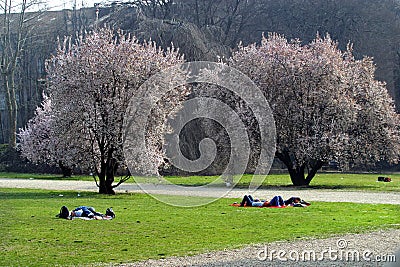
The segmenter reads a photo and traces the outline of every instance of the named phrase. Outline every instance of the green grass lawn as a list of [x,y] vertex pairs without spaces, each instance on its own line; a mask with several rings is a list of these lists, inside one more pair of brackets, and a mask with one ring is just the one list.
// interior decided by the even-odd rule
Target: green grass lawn
[[[377,229],[400,228],[399,215],[399,205],[387,205],[313,202],[308,208],[287,208],[283,209],[263,208],[240,208],[228,206],[237,199],[221,199],[211,204],[195,208],[182,208],[169,206],[143,194],[121,194],[114,196],[106,196],[88,192],[79,197],[75,192],[17,189],[0,189],[0,227],[2,237],[0,243],[0,266],[52,266],[85,265],[97,263],[121,263],[183,255],[191,255],[208,251],[242,247],[246,245],[282,240],[292,240],[308,237],[324,237],[334,234],[369,231]],[[117,219],[110,221],[99,221],[67,220],[54,218],[63,204],[70,208],[81,205],[91,205],[103,213],[107,207],[113,207]]]
[[74,175],[70,177],[64,177],[63,178],[61,174],[45,174],[25,173],[4,172],[0,172],[0,178],[7,178],[28,179],[35,179],[56,180],[71,180],[94,181],[92,176],[86,175]]
[[[338,173],[318,173],[311,183],[309,188],[328,189],[358,190],[379,191],[387,191],[400,192],[400,174],[360,174]],[[190,186],[199,186],[208,184],[213,182],[215,186],[225,186],[224,181],[218,176],[190,176],[186,177],[170,176],[165,179],[175,184]],[[81,175],[68,178],[63,178],[59,175],[39,174],[32,174],[14,173],[0,172],[0,178],[23,178],[28,179],[32,178],[36,179],[61,180],[76,180],[93,181],[93,177]],[[288,188],[293,187],[288,174],[269,174],[265,179],[261,187],[264,188]],[[246,174],[238,181],[239,177],[234,177],[237,183],[236,187],[243,188],[248,187],[253,175]],[[141,182],[153,182],[157,181],[156,178],[153,179],[137,177],[134,179],[130,179],[126,182],[134,183],[136,178]],[[377,182],[377,176],[388,176],[392,178],[392,182],[388,183],[382,182]],[[119,181],[119,177],[116,177],[116,182]]]
[[[336,173],[318,173],[315,178],[311,182],[309,188],[328,189],[360,190],[377,191],[393,191],[400,192],[400,174],[381,175],[377,174],[358,174]],[[193,185],[198,186],[207,184],[213,182],[217,185],[223,186],[225,185],[222,179],[215,176],[201,176],[179,177],[174,177],[173,176],[165,178],[174,184],[187,185]],[[287,188],[293,187],[290,178],[289,174],[271,174],[266,177],[261,187],[266,188],[274,187]],[[246,174],[238,181],[239,177],[234,177],[235,182],[237,182],[236,187],[248,187],[253,175]],[[388,176],[392,178],[392,182],[388,183],[382,182],[377,182],[378,176]]]

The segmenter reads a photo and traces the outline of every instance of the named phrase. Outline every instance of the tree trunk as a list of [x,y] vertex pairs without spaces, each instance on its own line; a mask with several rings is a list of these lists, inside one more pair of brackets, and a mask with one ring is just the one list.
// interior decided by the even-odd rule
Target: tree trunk
[[105,175],[107,176],[99,176],[99,193],[102,194],[115,195],[114,187],[113,186],[114,176],[110,177],[112,176]]
[[8,128],[8,149],[11,150],[15,148],[16,146],[16,141],[17,119],[17,108],[15,92],[14,84],[12,80],[13,78],[13,74],[11,74],[3,73],[3,82],[5,90],[6,96],[6,102],[9,127]]
[[114,181],[115,173],[113,168],[107,168],[105,183],[107,191],[107,194],[112,194],[114,195],[115,193],[113,185]]
[[105,175],[102,170],[102,172],[99,175],[98,173],[99,183],[98,185],[99,189],[99,193],[102,194],[109,194],[106,192],[108,192],[106,187],[105,180]]
[[5,136],[6,134],[4,132],[4,128],[2,115],[2,111],[0,109],[0,142],[1,144],[5,143]]
[[63,175],[64,178],[69,177],[73,176],[72,175],[72,168],[69,167],[64,165],[63,164],[60,160],[59,162],[59,166]]
[[323,162],[319,160],[317,160],[312,162],[308,165],[310,165],[310,170],[309,168],[308,174],[306,178],[306,182],[308,186],[309,185],[311,181],[315,176],[317,172],[317,171],[321,169],[323,165]]
[[113,185],[115,178],[115,174],[118,167],[118,165],[117,160],[116,160],[110,156],[107,158],[107,162],[102,164],[101,168],[101,172],[99,175],[99,193],[102,194],[106,194],[115,195],[114,187]]
[[16,142],[17,126],[17,122],[18,108],[16,96],[14,78],[14,74],[12,74],[11,81],[11,98],[12,112],[12,116],[10,116],[10,132],[9,143],[9,147],[15,149],[16,147]]
[[99,173],[99,193],[102,194],[114,195],[115,194],[115,190],[114,192],[113,188],[112,184],[114,180],[115,179],[108,174],[105,173],[108,171],[104,170],[100,175]]
[[[6,103],[8,111],[9,125],[8,138],[9,150],[14,149],[16,145],[17,117],[17,103],[15,85],[15,75],[19,61],[20,55],[24,47],[27,35],[26,28],[25,12],[32,5],[25,0],[21,1],[20,10],[15,20],[12,11],[12,1],[7,2],[3,2],[2,10],[4,11],[3,16],[2,28],[1,35],[2,33],[1,44],[2,48],[1,55],[1,68],[3,81],[6,94]],[[17,26],[12,28],[11,23],[14,19]]]
[[[276,156],[284,163],[288,170],[293,186],[308,186],[312,180],[315,176],[318,170],[322,168],[323,162],[319,160],[313,160],[309,162],[305,162],[304,164],[299,166],[295,165],[288,151],[283,151],[285,152],[276,153]],[[305,170],[308,165],[308,169],[307,178],[305,175]]]
[[309,181],[307,184],[307,180],[306,180],[304,171],[305,169],[305,165],[302,165],[302,166],[295,168],[290,168],[288,167],[289,172],[292,183],[295,186],[304,186],[309,185]]

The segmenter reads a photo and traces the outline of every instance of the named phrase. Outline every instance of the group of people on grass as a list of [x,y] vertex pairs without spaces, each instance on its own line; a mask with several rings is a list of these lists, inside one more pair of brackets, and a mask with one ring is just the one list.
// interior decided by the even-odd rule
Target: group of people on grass
[[[311,204],[298,197],[292,197],[284,201],[281,196],[275,196],[269,201],[265,200],[255,199],[250,195],[245,195],[242,200],[239,206],[244,207],[284,207],[288,206],[301,207],[309,206]],[[80,218],[100,220],[109,220],[115,218],[115,214],[112,208],[108,208],[105,214],[100,213],[95,211],[94,207],[84,206],[80,206],[70,211],[66,206],[62,206],[59,213],[57,217],[71,220],[76,218]]]
[[241,207],[247,206],[254,207],[283,207],[287,206],[302,207],[308,206],[311,204],[298,197],[292,197],[286,200],[285,200],[280,196],[275,196],[269,201],[265,200],[255,199],[250,195],[245,195],[242,200],[240,204]]

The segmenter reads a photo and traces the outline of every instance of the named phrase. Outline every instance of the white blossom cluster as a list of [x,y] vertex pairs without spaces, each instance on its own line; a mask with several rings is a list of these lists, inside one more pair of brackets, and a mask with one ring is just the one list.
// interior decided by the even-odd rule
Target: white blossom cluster
[[[100,190],[106,182],[109,189],[117,169],[124,167],[124,161],[122,144],[124,116],[130,100],[134,97],[142,83],[160,70],[183,62],[183,58],[173,47],[165,51],[157,47],[155,43],[151,42],[140,43],[136,38],[119,31],[115,34],[110,28],[101,28],[79,38],[73,45],[68,37],[59,45],[58,52],[47,62],[48,81],[47,96],[43,102],[42,107],[38,108],[36,115],[19,134],[22,154],[30,160],[53,163],[61,161],[65,166],[75,166],[92,172],[100,178]],[[154,118],[143,126],[149,129],[147,139],[149,146],[155,150],[150,152],[149,158],[144,158],[142,163],[149,163],[154,162],[153,154],[161,154],[160,149],[155,145],[165,129],[153,123],[163,122],[171,109],[159,109],[153,111]],[[187,93],[187,88],[179,87],[169,95],[163,96],[162,100],[167,102],[169,107],[176,107]],[[166,103],[158,103],[161,108]]]
[[[273,152],[288,168],[292,181],[296,185],[308,184],[325,162],[332,160],[339,161],[342,166],[383,161],[395,162],[399,159],[400,147],[399,116],[395,111],[393,101],[388,94],[385,85],[374,77],[375,67],[371,58],[355,60],[350,44],[346,51],[340,51],[337,44],[329,36],[317,38],[307,45],[302,45],[299,40],[289,41],[278,34],[271,34],[258,45],[241,46],[225,64],[239,70],[250,78],[263,93],[254,97],[252,92],[244,92],[246,83],[233,80],[228,83],[239,88],[229,94],[218,85],[227,77],[224,72],[210,71],[204,76],[219,83],[196,85],[194,91],[199,90],[199,96],[219,98],[238,115],[232,116],[244,123],[246,130],[239,134],[249,136],[249,148],[259,150],[258,155],[267,155]],[[48,61],[48,90],[41,107],[37,109],[35,116],[19,134],[22,155],[35,162],[60,163],[93,171],[100,179],[100,183],[111,185],[116,170],[127,165],[123,150],[135,156],[129,159],[129,166],[131,171],[154,175],[164,160],[165,133],[169,130],[165,123],[168,116],[177,112],[188,95],[189,87],[184,85],[185,71],[170,72],[179,77],[171,77],[169,85],[168,71],[159,77],[155,75],[161,71],[183,63],[183,58],[173,47],[164,52],[152,42],[139,43],[137,39],[120,31],[115,34],[111,29],[103,28],[83,36],[73,45],[68,38],[59,46],[58,53]],[[237,99],[241,94],[250,99],[263,97],[267,100],[265,108],[272,111],[274,121],[266,115],[266,122],[257,117],[259,107]],[[259,137],[270,135],[262,130],[266,124],[275,126],[271,142],[261,143]],[[135,146],[136,130],[145,129],[146,151],[140,144]],[[198,107],[210,115],[216,110],[211,101],[204,101],[205,105]],[[123,140],[127,124],[135,124],[128,139]],[[136,112],[142,112],[148,107],[143,105],[149,105],[149,116],[137,116]],[[267,146],[275,143],[275,130],[276,126],[276,150]],[[229,122],[233,120],[227,112],[224,118]],[[165,90],[172,85],[173,90]],[[144,83],[153,77],[151,82]]]
[[[359,61],[353,57],[351,44],[344,53],[338,49],[337,45],[329,36],[317,38],[307,45],[302,45],[299,40],[290,41],[277,34],[271,34],[267,37],[263,37],[260,45],[241,46],[229,61],[229,65],[238,69],[250,77],[261,89],[268,101],[273,112],[277,130],[277,157],[285,163],[291,175],[293,183],[300,185],[309,183],[323,163],[332,160],[337,160],[343,165],[363,163],[375,163],[383,160],[398,161],[400,152],[399,115],[395,112],[393,100],[388,94],[384,83],[377,81],[374,77],[375,67],[371,58],[366,57]],[[304,171],[308,169],[308,176],[304,177]]]

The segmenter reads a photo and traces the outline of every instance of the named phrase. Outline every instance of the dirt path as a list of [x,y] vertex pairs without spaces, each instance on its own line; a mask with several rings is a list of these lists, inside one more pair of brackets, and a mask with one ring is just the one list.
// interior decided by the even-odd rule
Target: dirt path
[[[245,189],[233,189],[229,191],[227,188],[217,187],[186,187],[163,185],[148,185],[141,188],[134,184],[125,183],[117,188],[116,192],[134,192],[143,193],[143,189],[147,192],[152,194],[175,195],[189,196],[238,198],[239,199],[244,195],[250,193],[256,197],[268,199],[276,195],[280,195],[286,198],[293,196],[299,196],[307,201],[345,202],[383,204],[400,204],[400,193],[396,192],[373,192],[355,191],[333,190],[307,189],[292,190],[260,189],[255,192],[251,192]],[[94,182],[84,181],[41,180],[37,179],[6,179],[0,178],[0,188],[29,188],[38,189],[61,190],[84,191],[98,191]]]
[[187,257],[174,257],[158,260],[150,260],[129,264],[120,265],[123,267],[151,267],[155,266],[170,267],[194,266],[203,267],[240,267],[244,266],[255,267],[263,267],[267,266],[280,267],[306,267],[312,266],[318,267],[345,266],[354,267],[377,266],[400,267],[400,229],[393,230],[384,230],[363,234],[347,234],[324,239],[306,239],[290,242],[285,242],[281,241],[265,244],[250,246],[242,249],[218,251]]

